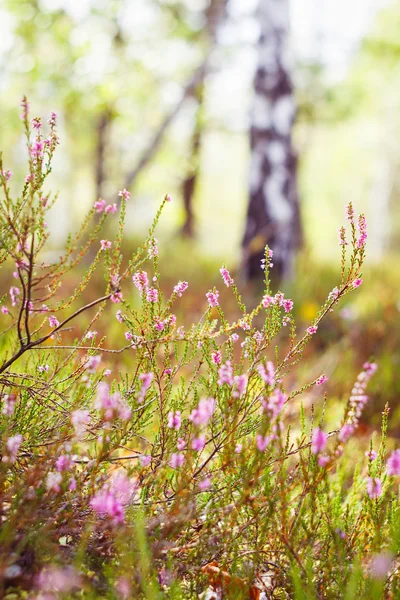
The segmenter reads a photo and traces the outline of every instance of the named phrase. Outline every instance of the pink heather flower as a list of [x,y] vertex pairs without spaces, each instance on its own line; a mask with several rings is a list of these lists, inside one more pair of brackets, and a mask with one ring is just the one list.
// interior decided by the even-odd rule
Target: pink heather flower
[[36,584],[42,593],[35,597],[41,600],[53,600],[61,594],[63,595],[67,593],[73,592],[76,588],[81,589],[82,584],[79,576],[73,567],[69,566],[64,567],[47,567],[41,571],[36,580]]
[[285,403],[288,397],[277,387],[271,394],[266,402],[263,398],[262,401],[262,405],[264,409],[270,413],[272,418],[275,419],[279,414],[282,410]]
[[177,448],[180,452],[181,451],[187,446],[187,441],[183,440],[182,438],[178,438],[177,443]]
[[33,128],[37,130],[39,130],[42,126],[41,118],[39,117],[35,117],[31,119],[31,123]]
[[353,206],[351,202],[350,201],[346,208],[346,217],[349,222],[353,222],[354,220],[354,211]]
[[106,201],[104,199],[100,198],[99,199],[99,200],[94,203],[94,207],[97,213],[101,213],[104,209],[106,205]]
[[139,459],[140,461],[142,466],[146,467],[150,465],[152,458],[151,456],[147,455],[141,455]]
[[233,371],[231,361],[228,360],[225,364],[221,365],[220,369],[218,371],[219,378],[217,382],[219,386],[225,385],[223,384],[233,385]]
[[113,303],[120,303],[122,300],[122,293],[120,292],[114,292],[111,296],[110,298]]
[[38,370],[40,373],[47,372],[48,372],[50,367],[48,367],[50,366],[46,364],[44,365],[40,365],[38,366]]
[[233,392],[233,396],[236,397],[241,398],[245,392],[247,387],[248,379],[247,374],[242,374],[244,375],[239,375],[234,377],[234,383],[237,389]]
[[44,313],[49,311],[49,308],[46,306],[48,305],[42,304],[42,306],[40,310],[40,313]]
[[353,288],[355,289],[361,286],[363,282],[364,281],[360,278],[358,278],[354,280],[353,284]]
[[122,311],[120,310],[119,309],[116,313],[116,319],[121,323],[123,323],[124,322],[122,314]]
[[85,433],[88,426],[90,422],[90,416],[88,410],[79,410],[79,409],[72,412],[71,417],[71,422],[74,428],[75,434],[78,439],[82,438]]
[[388,551],[384,551],[379,554],[375,555],[372,560],[370,568],[372,577],[376,579],[386,579],[391,567],[393,559],[393,554]]
[[325,467],[330,461],[330,457],[327,455],[319,455],[318,458],[318,463],[320,467]]
[[344,227],[340,227],[338,231],[339,237],[339,245],[344,247],[344,246],[348,245],[347,241],[346,240],[346,232]]
[[316,385],[323,385],[328,379],[328,377],[327,376],[323,374],[316,380]]
[[283,307],[286,313],[290,313],[293,308],[294,303],[293,302],[291,299],[285,299],[283,302]]
[[151,372],[143,374],[139,374],[139,379],[142,383],[137,400],[138,403],[142,403],[144,400],[146,393],[149,388],[154,377],[154,374]]
[[269,295],[264,295],[263,299],[262,300],[262,306],[265,308],[267,308],[275,303],[275,299]]
[[103,375],[107,377],[111,375],[112,373],[111,369],[106,369],[103,374]]
[[220,365],[222,361],[222,355],[220,351],[216,351],[211,354],[212,361],[217,365]]
[[37,140],[32,146],[30,150],[31,156],[35,157],[36,158],[42,158],[43,156],[43,143]]
[[235,448],[235,452],[236,454],[240,454],[241,453],[243,448],[243,444],[239,443],[238,443]]
[[175,413],[171,411],[170,411],[168,415],[168,427],[177,431],[180,429],[182,420],[181,419],[181,411],[176,411]]
[[112,242],[107,240],[100,240],[101,250],[103,250],[110,249],[112,245]]
[[123,523],[125,517],[123,505],[109,490],[103,489],[94,496],[90,502],[90,505],[97,514],[110,517],[114,524],[118,524]]
[[86,368],[89,373],[95,373],[102,359],[100,355],[95,355],[97,356],[89,356],[85,364]]
[[307,328],[307,333],[310,335],[312,335],[316,333],[318,328],[318,327],[314,325]]
[[[9,292],[10,297],[12,306],[14,307],[16,305],[17,301],[17,297],[18,297],[20,293],[20,289],[18,287],[12,286],[11,285]],[[18,273],[17,276],[18,278]]]
[[132,597],[131,595],[132,591],[132,587],[127,577],[121,577],[116,581],[115,586],[115,588],[121,600],[128,600]]
[[158,318],[155,319],[155,321],[154,328],[158,331],[162,331],[165,327],[165,321],[160,320],[159,316]]
[[166,194],[165,198],[164,198],[166,202],[171,202],[171,200],[172,200],[170,195],[168,194]]
[[53,492],[57,493],[61,491],[61,489],[60,485],[62,481],[62,477],[61,473],[57,472],[49,472],[47,475],[46,482],[46,486],[47,490]]
[[57,460],[56,463],[56,468],[58,472],[62,472],[67,471],[71,469],[73,465],[73,461],[70,455],[60,455]]
[[127,191],[124,187],[124,189],[118,192],[118,196],[125,199],[126,201],[129,200],[131,195],[129,191]]
[[133,498],[138,486],[136,481],[134,481],[127,476],[125,472],[120,470],[118,471],[114,471],[110,478],[109,483],[105,486],[123,505],[127,505]]
[[210,478],[206,478],[199,482],[198,486],[201,491],[204,491],[211,487],[212,483]]
[[8,315],[9,311],[8,309],[4,304],[1,308],[1,312],[6,315],[7,313]]
[[226,286],[229,287],[234,283],[234,282],[228,270],[224,267],[223,266],[220,270],[221,275]]
[[172,368],[166,368],[164,372],[164,374],[168,376],[172,374]]
[[188,284],[187,282],[179,281],[177,285],[174,286],[173,292],[179,296],[177,297],[182,297],[183,292],[188,288]]
[[56,317],[52,316],[50,316],[49,319],[49,323],[50,327],[54,328],[59,326],[60,324]]
[[378,367],[377,366],[375,363],[371,363],[367,362],[363,364],[363,368],[369,377],[371,377],[376,371]]
[[133,336],[131,332],[125,332],[125,337],[127,341],[131,341],[133,338]]
[[359,237],[356,243],[357,247],[360,249],[364,247],[367,237],[367,233],[366,228],[367,228],[365,216],[364,215],[360,215],[358,219],[358,223]]
[[272,436],[267,436],[257,435],[256,438],[256,445],[257,449],[261,452],[264,452],[271,441],[272,440]]
[[349,438],[353,435],[355,429],[354,425],[350,423],[345,423],[347,424],[343,425],[339,432],[338,437],[339,441],[343,443],[347,442]]
[[239,339],[239,335],[237,333],[233,333],[230,337],[231,341],[234,343],[236,343]]
[[275,380],[275,371],[273,363],[271,361],[267,361],[266,366],[262,364],[258,365],[257,370],[259,374],[262,379],[267,385],[274,386],[276,381]]
[[117,211],[117,207],[116,203],[114,203],[106,206],[104,211],[106,215],[110,213],[113,214]]
[[193,450],[198,451],[198,452],[202,451],[205,445],[206,440],[204,436],[198,436],[200,437],[193,438],[191,446]]
[[215,292],[211,291],[210,291],[207,293],[206,294],[207,299],[210,307],[217,307],[219,306],[219,302],[218,300],[219,296],[219,292],[216,290]]
[[382,483],[380,479],[376,478],[368,477],[367,480],[367,492],[370,498],[372,499],[376,499],[381,496],[382,492]]
[[389,476],[399,476],[400,474],[400,450],[398,449],[392,453],[387,462],[387,472]]
[[201,398],[197,408],[193,410],[188,419],[191,420],[195,426],[206,425],[209,421],[213,414],[215,409],[215,399],[211,398]]
[[86,339],[90,340],[97,336],[98,332],[96,331],[90,331],[86,333],[85,338]]
[[184,454],[180,453],[173,453],[170,459],[170,463],[169,463],[171,467],[176,469],[181,467],[183,464],[185,459]]
[[313,433],[312,440],[312,445],[311,449],[314,454],[317,454],[324,450],[327,444],[328,439],[328,435],[319,428],[316,428]]
[[77,483],[75,478],[73,477],[72,477],[69,482],[68,489],[70,492],[75,491],[77,487]]
[[376,451],[372,450],[368,450],[370,451],[365,452],[365,456],[371,461],[373,461],[377,458],[377,454]]
[[118,417],[124,420],[128,420],[131,415],[131,410],[122,399],[119,392],[110,393],[109,385],[105,382],[102,382],[98,384],[96,397],[94,405],[96,409],[104,411],[104,417],[106,421],[111,421],[114,417]]
[[[155,257],[156,255],[157,257],[159,252],[158,247],[158,241],[156,238],[152,238],[149,240],[148,255],[150,259]],[[153,278],[153,281],[156,281],[156,278]]]
[[4,403],[3,407],[1,411],[3,415],[10,416],[13,414],[16,402],[16,396],[13,394],[8,394],[3,397],[3,403]]
[[156,288],[152,287],[153,288],[148,288],[146,294],[146,298],[148,302],[152,302],[154,303],[158,301],[158,291]]
[[6,449],[9,455],[3,455],[2,460],[3,462],[14,463],[16,460],[18,452],[22,442],[23,438],[21,434],[17,434],[17,435],[9,437],[6,443]]

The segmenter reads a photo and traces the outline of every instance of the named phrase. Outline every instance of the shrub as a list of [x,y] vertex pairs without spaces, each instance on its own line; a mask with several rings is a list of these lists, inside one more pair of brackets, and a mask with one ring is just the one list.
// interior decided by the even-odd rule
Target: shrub
[[[238,302],[238,318],[229,323],[221,305],[217,288],[205,293],[203,316],[186,330],[173,313],[189,284],[180,280],[166,297],[161,288],[155,227],[170,198],[166,195],[145,241],[129,259],[122,255],[124,221],[130,193],[122,189],[118,203],[97,200],[77,233],[69,236],[64,253],[57,261],[43,262],[50,239],[45,217],[57,198],[46,190],[57,139],[55,114],[50,117],[47,138],[40,118],[29,119],[27,99],[23,99],[23,116],[30,168],[19,198],[11,193],[11,174],[0,159],[0,181],[2,189],[0,263],[11,282],[1,298],[3,355],[1,364],[0,565],[2,597],[57,598],[197,598],[202,591],[206,597],[253,598],[381,598],[383,593],[399,594],[396,557],[399,550],[399,503],[393,487],[400,470],[400,450],[386,457],[387,408],[383,416],[382,437],[364,455],[354,434],[366,400],[366,386],[377,365],[365,363],[335,429],[328,432],[324,420],[324,374],[297,390],[294,383],[294,369],[319,325],[346,295],[362,284],[361,270],[365,255],[366,227],[364,215],[356,221],[351,203],[347,210],[350,236],[341,228],[342,263],[340,284],[330,292],[315,321],[299,333],[292,317],[293,302],[280,291],[271,291],[272,250],[265,249],[265,294],[253,310],[248,311],[227,268],[221,267],[221,283],[228,287]],[[119,220],[114,240],[101,239],[105,220]],[[93,298],[91,283],[98,271],[104,274],[104,292]],[[317,406],[305,409],[299,399],[314,388]],[[109,347],[110,320],[119,326],[119,345]],[[74,281],[76,286],[66,298],[62,293],[64,283]]]

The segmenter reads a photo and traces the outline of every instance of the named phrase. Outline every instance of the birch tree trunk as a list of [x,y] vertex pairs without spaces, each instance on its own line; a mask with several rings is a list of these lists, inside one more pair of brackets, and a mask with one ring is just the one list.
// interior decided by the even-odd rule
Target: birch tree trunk
[[297,186],[297,159],[292,140],[292,130],[296,109],[288,62],[289,0],[260,0],[257,13],[257,17],[260,27],[260,36],[258,46],[258,62],[254,83],[254,99],[251,114],[250,140],[251,146],[250,179],[249,200],[246,225],[243,241],[243,262],[246,279],[261,277],[260,261],[263,257],[266,243],[274,251],[274,273],[278,280],[292,278],[295,253],[301,242],[301,227]]

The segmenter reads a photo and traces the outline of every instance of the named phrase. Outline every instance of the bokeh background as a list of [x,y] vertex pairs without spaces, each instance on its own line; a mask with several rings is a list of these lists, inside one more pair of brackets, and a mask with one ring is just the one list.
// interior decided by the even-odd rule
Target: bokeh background
[[[26,93],[35,115],[58,114],[60,143],[52,175],[53,189],[59,190],[59,201],[48,222],[53,235],[53,250],[58,252],[67,234],[100,195],[110,201],[123,186],[132,192],[128,218],[129,245],[137,242],[148,228],[164,194],[168,191],[174,199],[162,219],[158,233],[166,287],[179,279],[188,279],[191,291],[183,302],[184,318],[189,321],[200,313],[205,292],[219,280],[219,268],[224,261],[239,280],[250,305],[259,292],[258,278],[250,277],[245,263],[259,241],[280,244],[274,225],[273,204],[279,208],[294,199],[300,214],[286,221],[288,239],[297,240],[288,250],[290,266],[277,284],[293,297],[298,321],[308,325],[340,275],[337,229],[345,221],[345,207],[350,199],[358,212],[365,212],[369,226],[368,250],[363,286],[321,327],[299,379],[324,370],[330,377],[329,394],[343,402],[364,360],[375,359],[381,368],[372,386],[371,400],[365,419],[366,431],[377,424],[386,401],[392,407],[391,433],[400,434],[398,401],[400,390],[400,275],[398,266],[400,241],[400,1],[389,0],[143,0],[1,0],[0,5],[0,142],[7,168],[12,168],[14,186],[25,177],[26,156],[19,118],[19,99]],[[265,144],[266,154],[277,139],[281,149],[256,176],[268,214],[261,208],[256,221],[268,227],[252,232],[243,249],[243,233],[250,228],[247,217],[257,159],[258,143]],[[279,94],[292,100],[295,111],[283,130],[273,122]],[[268,184],[277,164],[281,170],[289,154],[293,160],[283,168],[285,184],[277,191]],[[289,199],[284,195],[289,189],[296,192]]]

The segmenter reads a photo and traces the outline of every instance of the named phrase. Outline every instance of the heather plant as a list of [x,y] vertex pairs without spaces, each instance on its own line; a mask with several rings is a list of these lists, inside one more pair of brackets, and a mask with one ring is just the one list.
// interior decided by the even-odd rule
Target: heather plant
[[[56,114],[52,114],[46,127],[39,118],[30,119],[27,99],[23,99],[21,117],[27,141],[29,169],[20,195],[15,198],[11,173],[0,158],[0,181],[3,195],[0,209],[2,289],[0,456],[0,582],[2,598],[71,598],[231,598],[400,598],[397,557],[400,549],[400,517],[397,485],[400,474],[400,451],[386,452],[388,409],[384,410],[381,436],[375,435],[365,450],[357,439],[357,429],[367,398],[367,384],[377,368],[374,362],[365,363],[333,430],[326,427],[324,373],[298,388],[295,384],[296,367],[319,326],[343,298],[361,285],[367,233],[364,215],[356,219],[351,203],[347,209],[349,234],[343,226],[338,234],[342,253],[340,283],[329,293],[315,320],[299,331],[293,318],[293,301],[270,287],[273,253],[267,247],[262,265],[265,288],[261,300],[249,311],[227,267],[221,267],[221,281],[237,301],[237,318],[228,320],[217,288],[205,292],[203,314],[198,321],[185,329],[175,314],[189,283],[180,280],[167,295],[161,285],[155,227],[171,198],[166,195],[143,244],[129,257],[122,255],[124,224],[130,193],[122,189],[113,203],[98,198],[76,234],[69,235],[60,259],[48,261],[49,235],[45,217],[57,199],[46,187],[58,141]],[[101,296],[91,296],[98,273],[105,277]],[[103,239],[105,221],[115,221],[113,239]],[[118,327],[117,344],[107,332],[113,322]],[[317,400],[311,407],[303,401],[312,389]],[[64,294],[72,280],[76,288]]]

